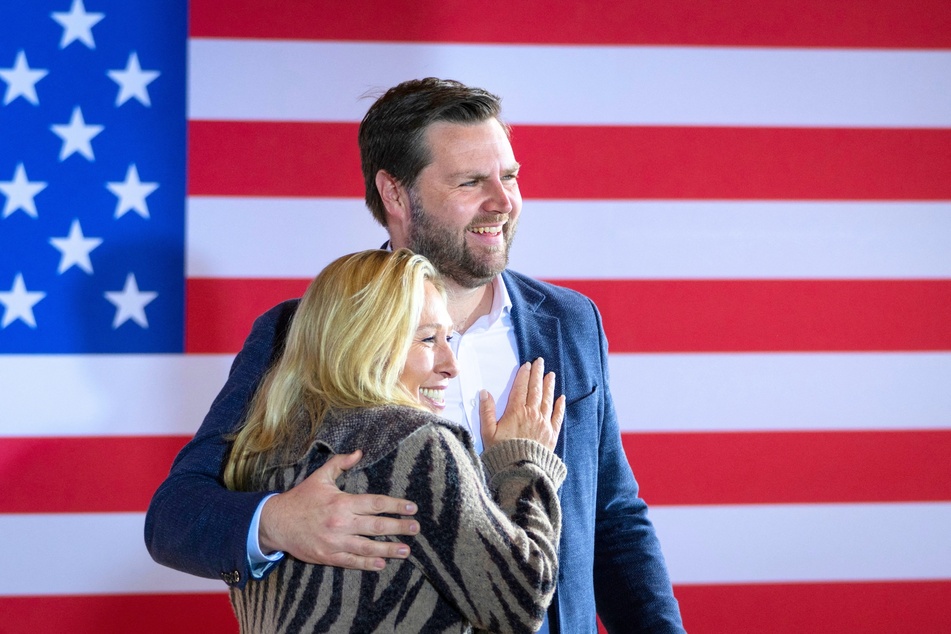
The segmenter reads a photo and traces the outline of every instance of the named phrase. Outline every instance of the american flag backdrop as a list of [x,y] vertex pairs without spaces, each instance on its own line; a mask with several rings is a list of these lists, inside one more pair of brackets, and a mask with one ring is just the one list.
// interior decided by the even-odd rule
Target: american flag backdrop
[[337,255],[382,244],[386,236],[364,207],[355,131],[378,92],[405,79],[430,75],[457,79],[499,93],[513,136],[525,203],[511,265],[522,272],[580,290],[598,302],[610,342],[612,382],[625,447],[656,525],[688,632],[951,632],[951,4],[947,0],[629,1],[518,2],[255,0],[0,0],[0,548],[0,632],[235,632],[223,583],[190,577],[152,564],[141,537],[145,508],[176,453],[198,426],[255,316],[277,302],[300,294],[313,274]]

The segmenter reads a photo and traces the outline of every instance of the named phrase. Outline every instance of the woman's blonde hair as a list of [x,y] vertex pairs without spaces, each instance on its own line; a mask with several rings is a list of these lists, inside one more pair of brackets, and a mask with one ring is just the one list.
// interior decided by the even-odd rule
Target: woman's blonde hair
[[392,404],[422,407],[398,382],[423,308],[426,280],[445,293],[436,271],[427,259],[402,248],[393,252],[378,250],[364,251],[339,258],[326,267],[310,284],[293,316],[282,355],[265,377],[251,402],[246,421],[237,434],[224,472],[225,485],[234,490],[249,490],[253,475],[276,461],[296,460],[309,444],[328,411],[333,408],[349,409]]

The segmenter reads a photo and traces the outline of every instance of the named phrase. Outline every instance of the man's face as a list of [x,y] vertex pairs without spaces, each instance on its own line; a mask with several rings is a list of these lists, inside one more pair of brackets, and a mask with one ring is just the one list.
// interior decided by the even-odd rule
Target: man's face
[[431,125],[424,134],[433,161],[422,170],[410,195],[411,212],[409,248],[429,258],[442,275],[464,288],[475,288],[489,282],[505,268],[522,203],[517,181],[519,166],[504,130],[498,120],[492,119],[485,122],[469,125],[440,122]]

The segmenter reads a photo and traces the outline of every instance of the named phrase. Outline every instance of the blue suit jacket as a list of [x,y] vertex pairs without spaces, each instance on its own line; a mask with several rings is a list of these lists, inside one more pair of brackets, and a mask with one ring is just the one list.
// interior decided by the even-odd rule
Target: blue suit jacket
[[[512,316],[521,363],[543,356],[547,369],[557,373],[556,392],[567,395],[566,415],[556,452],[568,466],[568,476],[559,493],[564,517],[560,546],[558,587],[548,616],[552,631],[567,634],[597,632],[596,611],[610,632],[683,632],[680,615],[656,535],[622,447],[617,420],[608,384],[607,344],[596,306],[585,296],[508,271],[502,274],[513,303]],[[243,348],[235,360],[230,375],[193,440],[179,453],[168,477],[153,497],[146,519],[145,536],[150,553],[157,562],[198,576],[223,578],[229,585],[243,585],[249,577],[246,543],[252,515],[264,494],[226,491],[220,481],[228,446],[225,436],[240,423],[244,410],[264,371],[280,351],[289,321],[297,305],[296,300],[282,303],[257,319]]]

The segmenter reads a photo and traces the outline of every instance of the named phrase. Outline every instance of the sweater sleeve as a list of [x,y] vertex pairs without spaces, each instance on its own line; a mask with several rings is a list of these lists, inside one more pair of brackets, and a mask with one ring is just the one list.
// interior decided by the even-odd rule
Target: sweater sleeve
[[485,482],[479,457],[450,430],[442,427],[431,427],[408,438],[403,448],[413,457],[405,496],[416,501],[421,531],[412,545],[410,559],[445,598],[449,599],[476,628],[497,632],[534,632],[540,626],[553,595],[557,579],[557,548],[561,525],[561,513],[557,490],[567,474],[562,460],[540,444],[529,440],[505,441],[482,454],[490,482]]

